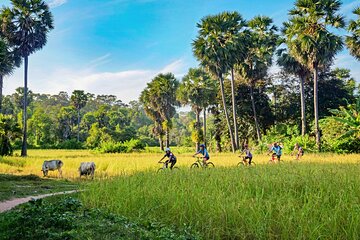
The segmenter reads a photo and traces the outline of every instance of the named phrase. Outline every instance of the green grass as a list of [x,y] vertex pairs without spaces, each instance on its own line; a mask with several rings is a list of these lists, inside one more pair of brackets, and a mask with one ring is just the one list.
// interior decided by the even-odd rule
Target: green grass
[[47,179],[41,178],[35,175],[21,175],[23,176],[4,174],[0,174],[0,201],[2,201],[14,198],[44,194],[63,191],[71,190],[75,190],[79,188],[79,184],[75,182],[67,180],[57,180]]
[[36,200],[18,207],[14,210],[0,214],[0,239],[26,239],[30,240],[47,239],[58,240],[69,239],[97,239],[108,240],[131,239],[161,239],[166,240],[170,239],[179,240],[201,239],[188,228],[179,229],[153,221],[131,221],[122,216],[99,210],[95,208],[91,209],[84,207],[74,193],[71,197],[52,197],[41,200]]
[[178,226],[185,224],[200,232],[205,239],[360,239],[360,164],[314,163],[287,163],[274,165],[259,165],[255,167],[241,168],[221,168],[191,171],[186,169],[176,172],[169,172],[165,174],[157,174],[152,171],[138,173],[131,176],[125,175],[111,180],[95,181],[91,183],[88,191],[81,194],[81,198],[87,207],[98,207],[134,219],[154,219],[161,222]]

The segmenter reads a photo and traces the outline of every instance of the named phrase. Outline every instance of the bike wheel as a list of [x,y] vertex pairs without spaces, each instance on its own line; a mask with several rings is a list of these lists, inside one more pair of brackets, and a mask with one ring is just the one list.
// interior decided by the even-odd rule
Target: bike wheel
[[193,163],[190,168],[193,169],[198,169],[199,168],[199,164],[197,163]]
[[209,168],[213,168],[216,166],[211,162],[207,162],[207,166],[205,167]]
[[256,166],[256,164],[253,160],[251,163],[252,164],[248,166]]
[[242,161],[237,164],[238,167],[242,167],[245,166],[244,162]]
[[159,168],[157,171],[157,173],[163,172],[165,169],[163,168]]
[[172,170],[174,171],[178,171],[181,170],[177,167],[173,167]]

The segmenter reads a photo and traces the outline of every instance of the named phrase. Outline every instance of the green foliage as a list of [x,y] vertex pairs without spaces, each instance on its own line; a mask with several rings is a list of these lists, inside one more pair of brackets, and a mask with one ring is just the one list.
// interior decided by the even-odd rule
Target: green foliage
[[357,60],[360,60],[360,7],[358,7],[354,9],[353,12],[357,17],[357,19],[349,21],[348,30],[352,35],[348,36],[346,36],[346,41],[345,39],[346,44],[350,51],[350,54],[354,56]]
[[19,138],[21,134],[21,130],[16,122],[16,120],[11,116],[0,114],[0,156],[8,155],[12,155],[13,151],[13,149],[11,141],[15,141],[14,140]]
[[170,225],[165,225],[158,222],[146,220],[137,222],[128,220],[127,218],[98,209],[90,209],[83,207],[81,201],[76,198],[70,197],[64,198],[55,198],[43,200],[34,200],[17,209],[17,210],[8,212],[0,216],[0,239],[23,239],[24,235],[28,240],[37,239],[120,239],[171,239],[182,240],[201,239],[189,227],[175,228]]
[[145,149],[145,146],[141,140],[136,139],[132,139],[127,141],[121,142],[115,142],[111,141],[107,142],[103,142],[97,149],[100,153],[128,153]]

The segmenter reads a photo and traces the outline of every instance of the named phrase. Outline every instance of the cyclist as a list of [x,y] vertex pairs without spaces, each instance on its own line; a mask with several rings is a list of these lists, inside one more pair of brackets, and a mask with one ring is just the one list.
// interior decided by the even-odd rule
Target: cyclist
[[269,153],[273,152],[273,154],[272,155],[277,157],[277,159],[280,163],[280,159],[282,154],[282,149],[283,147],[279,144],[276,142],[275,141],[272,147],[269,151]]
[[296,152],[296,160],[301,160],[299,159],[303,156],[304,152],[303,148],[297,143],[296,143],[294,147],[293,152]]
[[170,150],[170,148],[166,148],[165,151],[165,155],[160,159],[159,163],[161,163],[161,162],[164,158],[168,157],[169,159],[165,161],[166,168],[167,168],[169,163],[171,164],[170,167],[171,171],[175,164],[176,164],[177,160],[175,156]]
[[208,151],[206,149],[205,145],[203,144],[200,145],[200,150],[193,155],[194,158],[197,154],[202,154],[203,156],[203,164],[206,165],[206,160],[207,162],[210,158]]
[[[246,144],[245,143],[244,148],[241,153],[245,153],[246,155],[246,156],[242,158],[245,160],[249,159],[247,160],[249,160],[249,165],[251,165],[252,157],[253,159],[252,152],[251,154],[249,147],[248,149],[248,144]],[[241,156],[242,155],[238,156],[241,157]]]

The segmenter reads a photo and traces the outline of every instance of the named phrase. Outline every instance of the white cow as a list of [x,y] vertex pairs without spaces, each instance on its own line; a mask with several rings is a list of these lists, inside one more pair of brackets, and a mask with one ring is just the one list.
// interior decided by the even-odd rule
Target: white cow
[[80,165],[79,169],[80,177],[80,179],[82,175],[89,175],[93,178],[92,179],[94,178],[94,174],[95,170],[96,167],[94,162],[82,162]]
[[42,166],[42,170],[44,177],[48,175],[48,171],[51,171],[58,170],[60,177],[62,177],[62,170],[63,162],[60,160],[47,160],[49,161],[44,161]]

